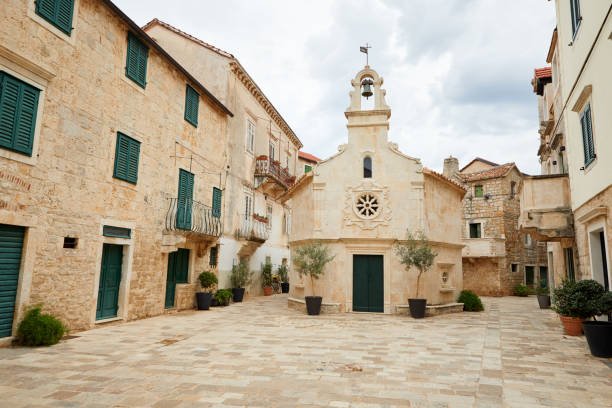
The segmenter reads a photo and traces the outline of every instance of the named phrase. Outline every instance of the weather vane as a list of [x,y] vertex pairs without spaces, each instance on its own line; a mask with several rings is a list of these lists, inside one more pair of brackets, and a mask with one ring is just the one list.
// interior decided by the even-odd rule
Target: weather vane
[[369,56],[368,49],[372,48],[367,42],[365,46],[360,46],[360,52],[362,52],[366,54],[366,65],[369,65]]

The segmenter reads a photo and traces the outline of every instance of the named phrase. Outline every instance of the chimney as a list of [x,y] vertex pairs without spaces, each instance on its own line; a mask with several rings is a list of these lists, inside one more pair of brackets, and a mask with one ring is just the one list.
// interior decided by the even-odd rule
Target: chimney
[[443,175],[448,178],[453,179],[455,176],[459,171],[459,164],[458,159],[451,156],[444,160],[444,162]]

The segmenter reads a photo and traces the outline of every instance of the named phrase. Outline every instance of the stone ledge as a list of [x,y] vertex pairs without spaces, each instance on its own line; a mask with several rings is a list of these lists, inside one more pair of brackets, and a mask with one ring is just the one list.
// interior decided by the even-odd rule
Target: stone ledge
[[[429,317],[443,314],[456,313],[462,312],[464,304],[462,303],[447,303],[449,304],[435,305],[430,305],[426,306],[426,310],[425,315]],[[396,314],[409,315],[409,305],[396,305]]]
[[[302,312],[307,314],[305,301],[306,300],[289,297],[287,299],[289,309],[293,309]],[[321,309],[321,314],[335,314],[340,313],[340,303],[336,303],[322,302]]]

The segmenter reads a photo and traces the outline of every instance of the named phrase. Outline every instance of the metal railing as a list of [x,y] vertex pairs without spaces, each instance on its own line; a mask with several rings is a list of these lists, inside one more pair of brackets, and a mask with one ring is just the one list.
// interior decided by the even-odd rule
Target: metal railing
[[286,188],[290,187],[294,184],[295,180],[295,176],[291,176],[287,168],[281,167],[279,163],[273,160],[269,160],[268,156],[260,156],[256,158],[255,172],[255,176],[272,177],[279,183]]
[[256,241],[264,241],[269,238],[269,234],[268,223],[264,222],[254,219],[251,214],[246,215],[244,214],[240,214],[240,226],[236,232],[237,236],[244,239]]
[[212,208],[196,201],[192,200],[180,200],[177,198],[169,198],[169,205],[165,220],[165,227],[167,231],[182,230],[215,237],[219,237],[222,232],[222,220],[220,215],[213,215]]

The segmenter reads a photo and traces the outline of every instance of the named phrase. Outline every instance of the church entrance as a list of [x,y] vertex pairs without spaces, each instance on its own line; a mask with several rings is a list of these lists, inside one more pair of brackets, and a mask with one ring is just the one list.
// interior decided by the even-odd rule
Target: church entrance
[[364,312],[384,312],[383,266],[383,255],[353,255],[353,311]]

